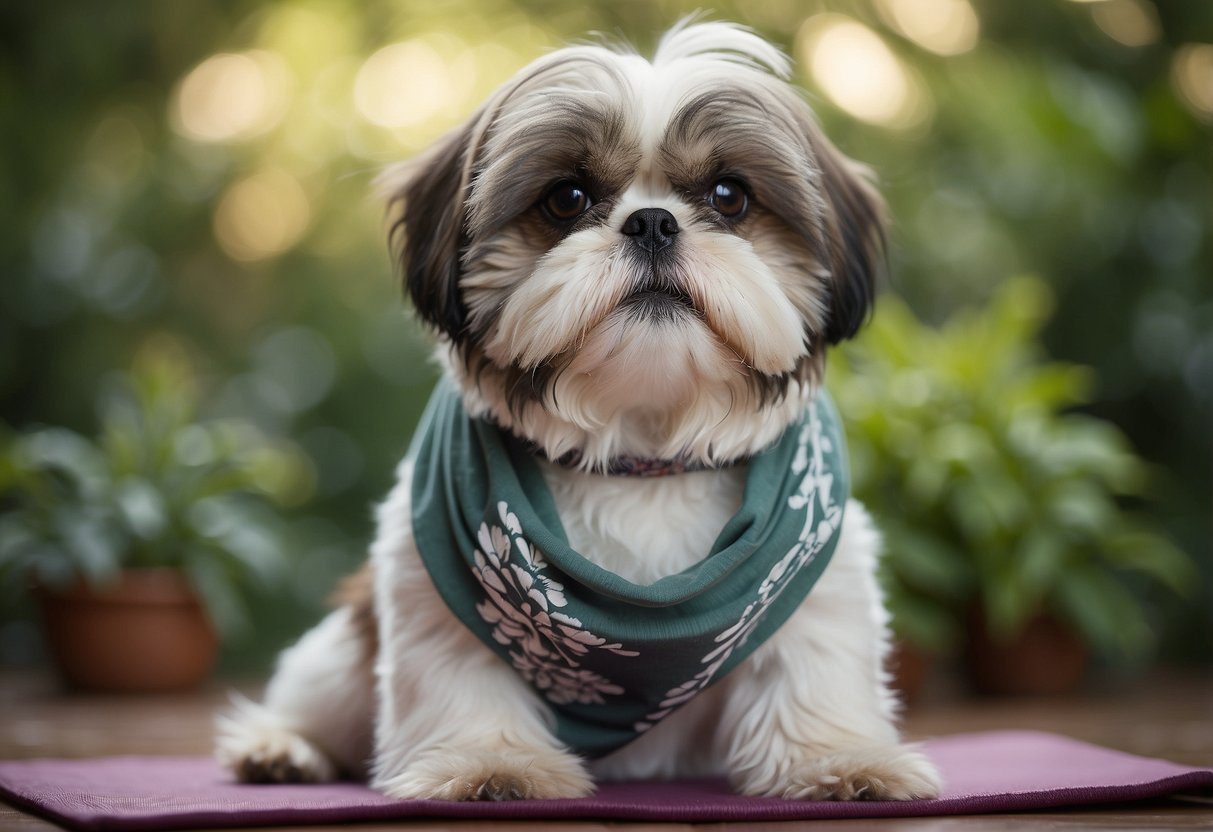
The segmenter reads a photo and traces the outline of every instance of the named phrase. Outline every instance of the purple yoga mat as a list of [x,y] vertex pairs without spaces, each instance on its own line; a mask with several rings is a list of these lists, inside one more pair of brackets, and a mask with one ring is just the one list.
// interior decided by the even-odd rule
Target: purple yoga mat
[[939,800],[904,802],[802,802],[736,796],[720,781],[604,784],[593,797],[575,800],[452,803],[439,801],[393,801],[355,783],[312,785],[242,785],[234,783],[210,759],[197,757],[123,757],[87,760],[41,760],[0,762],[0,793],[15,806],[77,829],[133,830],[322,823],[428,817],[475,818],[586,819],[703,822],[972,814],[1127,801],[1213,789],[1213,771],[1121,753],[1047,733],[1017,731],[961,735],[927,741],[924,748],[941,769],[947,785]]

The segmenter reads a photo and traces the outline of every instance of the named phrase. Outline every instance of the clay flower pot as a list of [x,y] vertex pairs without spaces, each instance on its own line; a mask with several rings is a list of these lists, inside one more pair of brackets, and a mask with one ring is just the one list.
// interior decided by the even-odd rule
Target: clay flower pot
[[966,664],[970,680],[975,690],[981,693],[999,695],[1055,695],[1073,692],[1078,689],[1084,679],[1090,656],[1087,646],[1070,626],[1050,615],[1042,614],[1030,619],[1019,634],[1007,642],[997,639],[990,634],[984,618],[978,611],[970,616],[969,638],[966,647]]
[[132,693],[174,691],[196,687],[210,675],[217,654],[218,638],[191,585],[179,571],[172,569],[125,570],[114,584],[95,588],[82,583],[64,590],[38,589],[48,647],[67,684],[82,690]]

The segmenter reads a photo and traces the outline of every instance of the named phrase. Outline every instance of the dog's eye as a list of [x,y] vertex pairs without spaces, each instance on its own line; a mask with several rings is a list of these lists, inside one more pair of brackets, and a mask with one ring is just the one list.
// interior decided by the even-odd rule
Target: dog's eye
[[584,188],[573,182],[561,182],[552,187],[545,196],[543,202],[543,207],[550,217],[560,222],[567,222],[575,219],[587,211],[592,206],[592,201]]
[[734,219],[741,217],[748,208],[748,199],[745,189],[739,180],[732,178],[722,178],[715,183],[708,200],[712,207],[723,216]]

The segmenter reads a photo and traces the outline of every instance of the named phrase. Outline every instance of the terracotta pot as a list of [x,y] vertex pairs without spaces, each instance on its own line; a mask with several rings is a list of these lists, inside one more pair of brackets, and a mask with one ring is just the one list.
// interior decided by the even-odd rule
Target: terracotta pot
[[65,590],[38,589],[48,647],[68,685],[85,690],[116,692],[160,692],[195,688],[210,675],[217,654],[218,638],[192,587],[179,571],[171,569],[125,570],[114,584],[96,589],[82,583]]
[[966,665],[972,685],[980,693],[1002,695],[1056,695],[1075,691],[1082,684],[1089,662],[1089,651],[1084,641],[1065,623],[1050,615],[1041,614],[1029,620],[1021,632],[1008,641],[997,640],[990,634],[984,618],[979,612],[970,616],[969,636],[966,647]]
[[912,644],[899,640],[894,645],[886,661],[887,667],[892,676],[893,687],[901,694],[902,699],[907,705],[916,702],[920,696],[933,662],[933,657]]

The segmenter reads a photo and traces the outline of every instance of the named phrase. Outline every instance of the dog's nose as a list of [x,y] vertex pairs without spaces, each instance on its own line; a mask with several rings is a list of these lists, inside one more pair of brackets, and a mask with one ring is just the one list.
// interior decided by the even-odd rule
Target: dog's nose
[[624,223],[621,230],[623,234],[631,237],[634,243],[649,254],[656,254],[671,245],[679,230],[677,220],[671,212],[662,208],[644,208],[633,212]]

